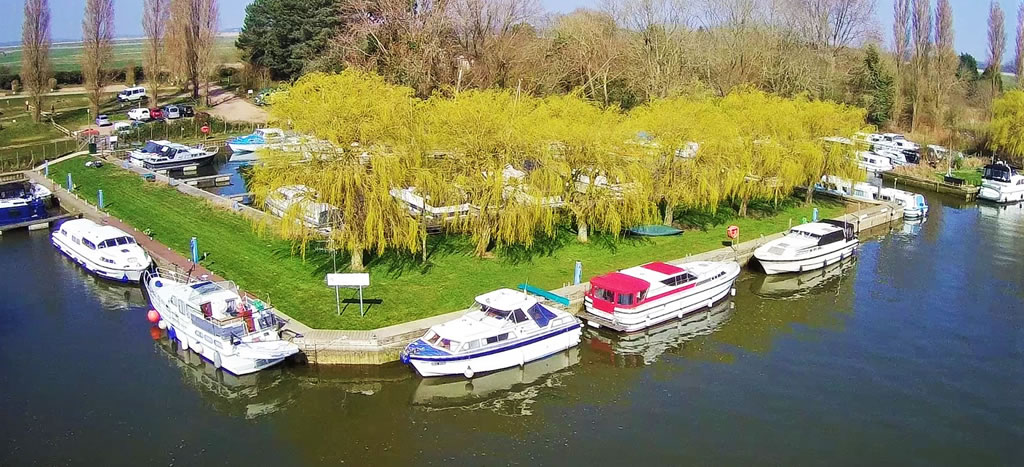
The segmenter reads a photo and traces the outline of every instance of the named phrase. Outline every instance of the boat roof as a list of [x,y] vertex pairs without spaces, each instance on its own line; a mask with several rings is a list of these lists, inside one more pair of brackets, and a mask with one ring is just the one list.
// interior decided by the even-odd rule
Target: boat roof
[[488,307],[503,311],[513,311],[517,309],[527,310],[538,302],[536,299],[525,293],[506,288],[502,288],[476,297],[477,302]]
[[88,219],[72,219],[61,224],[60,228],[89,240],[97,244],[108,239],[122,237],[132,237],[131,235],[115,227],[108,225],[100,225]]
[[816,235],[823,235],[840,230],[842,229],[835,225],[819,222],[815,222],[813,223],[803,224],[792,227],[792,230],[810,233]]

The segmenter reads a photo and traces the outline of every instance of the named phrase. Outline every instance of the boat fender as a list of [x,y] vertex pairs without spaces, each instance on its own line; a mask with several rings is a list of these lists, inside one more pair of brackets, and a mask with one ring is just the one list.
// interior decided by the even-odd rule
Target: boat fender
[[474,372],[471,368],[467,366],[466,370],[464,372],[464,376],[468,379],[469,379],[473,378],[474,374]]
[[161,320],[158,321],[158,325],[157,323],[158,328],[162,330],[167,329],[168,325],[167,325],[166,321],[161,319]]
[[214,353],[214,357],[213,361],[215,368],[220,369],[222,366],[222,359],[221,355],[218,350],[217,352],[215,349]]
[[201,344],[197,341],[191,344],[191,348],[196,352],[200,354],[202,354],[203,349]]
[[189,344],[187,336],[183,335],[179,336],[179,337],[181,344],[181,349],[187,351],[189,348]]
[[707,307],[710,308],[712,308],[714,303],[712,299],[709,299],[707,303]]
[[732,288],[731,289],[731,296],[735,297],[736,295],[736,288],[734,287]]
[[172,340],[176,339],[176,332],[174,328],[169,326],[168,327],[168,335],[171,340]]

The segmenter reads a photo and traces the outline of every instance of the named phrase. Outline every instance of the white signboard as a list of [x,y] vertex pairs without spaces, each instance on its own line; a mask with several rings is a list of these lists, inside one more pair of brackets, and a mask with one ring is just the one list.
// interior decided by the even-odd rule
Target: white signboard
[[368,287],[370,283],[369,273],[336,273],[334,274],[327,274],[326,279],[327,285],[330,287],[338,287],[355,288]]

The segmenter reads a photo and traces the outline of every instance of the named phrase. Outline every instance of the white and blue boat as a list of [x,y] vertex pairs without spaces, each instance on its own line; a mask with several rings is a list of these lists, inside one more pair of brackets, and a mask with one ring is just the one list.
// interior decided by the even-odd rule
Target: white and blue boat
[[0,225],[8,225],[45,219],[47,215],[45,204],[51,193],[45,187],[26,181],[0,183]]
[[107,225],[100,225],[88,219],[76,219],[63,222],[51,235],[51,242],[61,252],[88,271],[102,278],[120,282],[139,282],[143,273],[153,266],[152,258],[136,243],[134,237],[115,227]]
[[579,344],[582,332],[580,321],[568,312],[546,306],[530,295],[509,289],[501,289],[477,296],[474,306],[460,318],[431,327],[425,335],[407,346],[401,354],[401,361],[411,365],[422,377],[461,375],[471,379],[475,375],[526,364],[568,349]]
[[921,218],[927,216],[929,207],[924,197],[919,194],[893,188],[882,188],[879,192],[879,200],[898,204],[903,207],[904,217],[910,219]]
[[255,130],[252,134],[237,137],[229,140],[228,145],[234,153],[247,153],[254,152],[272,145],[284,143],[286,139],[284,133],[281,129],[275,128],[263,128]]

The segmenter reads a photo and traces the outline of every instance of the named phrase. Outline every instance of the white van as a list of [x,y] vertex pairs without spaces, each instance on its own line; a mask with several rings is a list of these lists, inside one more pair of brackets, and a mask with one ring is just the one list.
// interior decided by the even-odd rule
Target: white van
[[121,102],[135,102],[140,100],[146,97],[146,92],[145,88],[140,86],[141,87],[133,87],[125,89],[119,92],[117,96],[117,100]]

